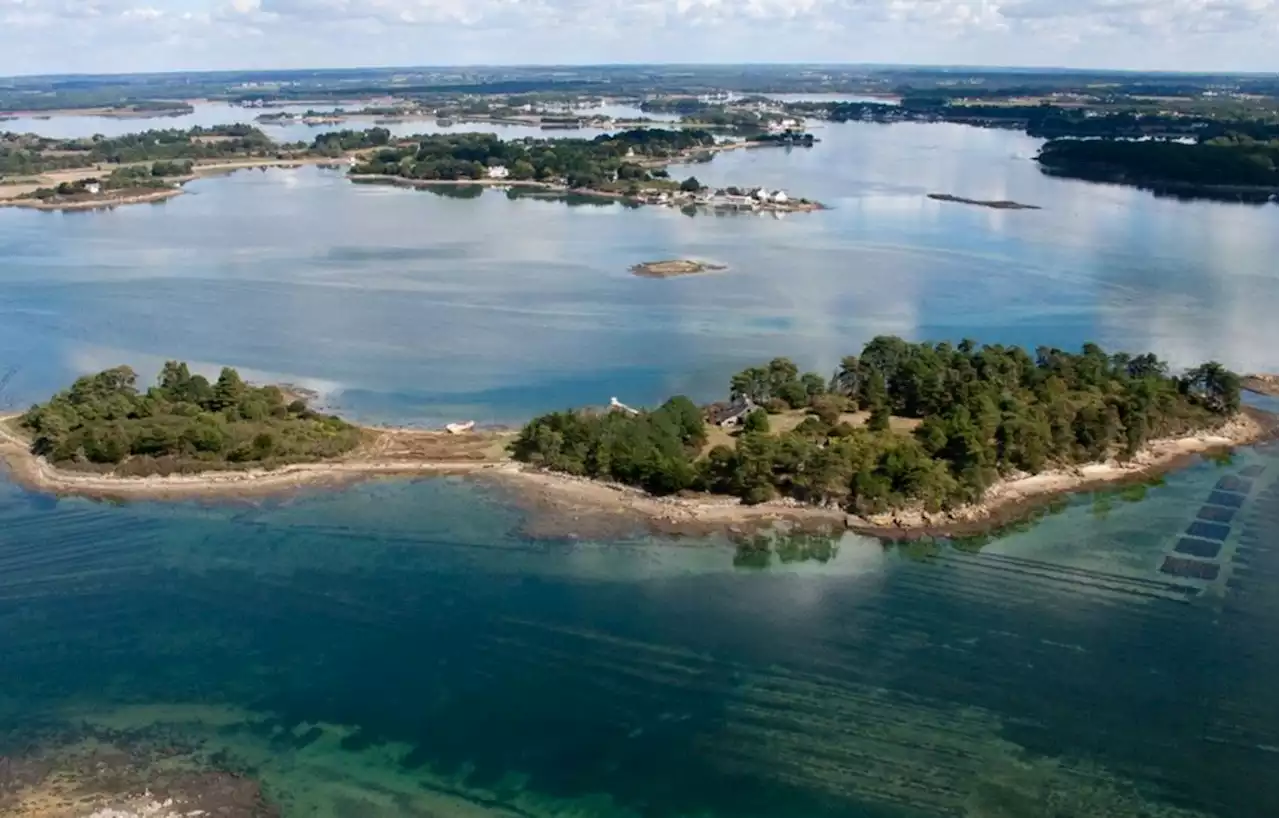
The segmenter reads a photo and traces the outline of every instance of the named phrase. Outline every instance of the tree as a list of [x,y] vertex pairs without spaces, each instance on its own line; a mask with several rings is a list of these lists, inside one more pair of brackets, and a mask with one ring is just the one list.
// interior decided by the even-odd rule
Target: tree
[[218,379],[213,388],[213,394],[210,408],[216,411],[227,409],[237,406],[245,393],[246,388],[237,371],[229,367],[224,367],[221,371]]
[[758,408],[748,413],[744,419],[743,424],[743,429],[744,433],[768,434],[770,429],[768,414],[764,409]]
[[703,186],[696,177],[691,176],[680,182],[680,190],[684,192],[695,193],[701,190]]
[[871,407],[870,412],[866,427],[872,431],[879,432],[889,431],[890,425],[890,412],[888,406],[883,401],[874,403]]
[[1220,414],[1230,414],[1239,410],[1241,382],[1239,376],[1227,369],[1217,362],[1210,361],[1188,372],[1182,380],[1184,391],[1199,398],[1211,411]]

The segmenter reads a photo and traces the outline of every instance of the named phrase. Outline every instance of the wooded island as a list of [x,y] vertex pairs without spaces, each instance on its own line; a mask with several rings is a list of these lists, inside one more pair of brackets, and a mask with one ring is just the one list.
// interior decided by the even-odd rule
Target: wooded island
[[31,436],[31,452],[62,468],[114,471],[118,474],[136,476],[280,465],[321,460],[349,452],[361,442],[360,429],[334,416],[313,412],[302,399],[289,400],[279,387],[246,385],[234,368],[224,368],[213,384],[201,375],[192,375],[185,363],[170,361],[164,365],[155,386],[139,391],[135,372],[126,365],[77,379],[71,387],[23,414],[17,424]]
[[[731,403],[706,414],[686,397],[675,397],[648,413],[557,411],[526,424],[512,447],[514,458],[546,469],[637,486],[657,495],[692,489],[730,495],[755,504],[781,496],[865,515],[918,505],[931,512],[980,501],[986,489],[1004,475],[1134,456],[1152,439],[1182,436],[1219,427],[1239,411],[1240,378],[1214,362],[1175,376],[1153,355],[1108,354],[1092,343],[1076,354],[1045,347],[1032,356],[1019,347],[910,343],[896,337],[876,337],[858,355],[845,358],[834,378],[799,371],[791,361],[780,358],[736,375],[730,385]],[[770,426],[785,419],[790,428],[775,434]],[[736,428],[734,437],[706,419]]]

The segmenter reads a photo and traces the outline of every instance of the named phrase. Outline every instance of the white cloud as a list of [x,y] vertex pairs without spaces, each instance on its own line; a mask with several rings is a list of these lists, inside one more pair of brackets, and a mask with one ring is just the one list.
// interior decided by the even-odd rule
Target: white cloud
[[856,62],[1058,66],[1206,70],[1276,70],[1278,0],[799,0],[0,0],[0,74],[52,72],[347,65],[638,62]]

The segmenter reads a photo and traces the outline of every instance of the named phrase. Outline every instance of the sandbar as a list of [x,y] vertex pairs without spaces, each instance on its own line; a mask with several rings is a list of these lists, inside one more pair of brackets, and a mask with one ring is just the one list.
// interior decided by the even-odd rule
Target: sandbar
[[637,276],[653,278],[666,278],[710,272],[723,271],[728,266],[710,262],[691,259],[674,259],[660,261],[646,262],[634,265],[630,268],[630,272]]
[[1015,210],[1040,210],[1040,206],[1021,203],[1009,200],[979,200],[956,196],[951,194],[929,193],[926,197],[938,201],[959,203],[996,209]]

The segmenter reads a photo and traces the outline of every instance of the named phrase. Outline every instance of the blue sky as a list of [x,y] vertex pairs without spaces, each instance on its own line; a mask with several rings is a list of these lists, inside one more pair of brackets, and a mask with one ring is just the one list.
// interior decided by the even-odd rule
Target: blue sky
[[0,0],[0,74],[385,65],[672,62],[813,62],[1048,66],[1140,69],[1277,71],[1277,0]]

